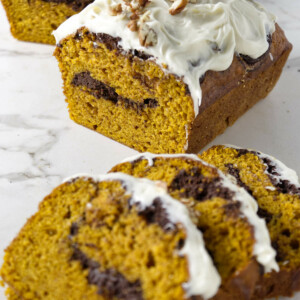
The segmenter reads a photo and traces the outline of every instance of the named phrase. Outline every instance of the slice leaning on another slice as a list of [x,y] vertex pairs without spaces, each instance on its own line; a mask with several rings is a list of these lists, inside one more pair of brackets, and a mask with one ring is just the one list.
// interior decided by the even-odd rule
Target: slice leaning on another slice
[[275,260],[275,251],[271,248],[269,235],[264,221],[259,218],[256,213],[257,207],[254,199],[246,192],[234,184],[215,168],[202,161],[195,155],[156,155],[145,153],[132,158],[112,168],[111,172],[123,172],[133,176],[165,182],[171,196],[183,203],[190,210],[196,225],[203,233],[205,244],[222,278],[222,284],[220,289],[213,299],[228,300],[248,299],[253,294],[255,286],[261,277],[261,271],[266,272],[278,269]]
[[237,183],[248,191],[257,201],[259,207],[258,214],[266,220],[267,225],[273,245],[277,252],[276,259],[280,267],[280,272],[274,272],[265,275],[262,281],[261,280],[257,286],[252,300],[282,296],[292,296],[293,293],[300,290],[300,187],[297,174],[275,158],[257,151],[247,149],[243,149],[233,146],[225,146],[221,145],[212,147],[200,155],[202,159],[219,168],[225,173],[229,174],[236,178]]

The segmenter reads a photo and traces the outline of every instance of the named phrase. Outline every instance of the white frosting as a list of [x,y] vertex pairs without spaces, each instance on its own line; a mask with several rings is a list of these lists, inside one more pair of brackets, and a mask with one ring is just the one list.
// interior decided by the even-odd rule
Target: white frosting
[[[265,53],[269,46],[266,36],[275,32],[275,17],[266,11],[258,4],[251,0],[197,0],[187,4],[183,11],[173,16],[168,12],[173,3],[168,0],[152,0],[146,5],[145,13],[141,16],[140,21],[146,24],[144,28],[151,31],[151,40],[155,41],[154,45],[146,48],[141,46],[137,32],[132,32],[127,26],[131,13],[122,0],[96,0],[81,12],[68,19],[53,33],[58,43],[64,38],[73,33],[78,29],[84,26],[94,33],[104,33],[121,38],[119,44],[125,51],[136,49],[153,56],[156,63],[161,66],[167,65],[165,72],[176,74],[188,85],[194,104],[195,115],[197,115],[201,101],[202,94],[199,82],[200,77],[208,70],[221,71],[225,70],[231,65],[235,52],[247,55],[255,59]],[[119,4],[123,5],[123,13],[113,16],[110,11]]]
[[[190,278],[189,281],[183,284],[187,297],[195,295],[200,295],[205,299],[213,297],[217,292],[221,283],[221,278],[213,263],[211,258],[206,250],[201,232],[197,228],[191,219],[188,211],[186,207],[178,201],[174,199],[168,194],[159,181],[153,181],[146,179],[138,179],[123,173],[111,173],[106,175],[92,176],[83,174],[79,177],[85,177],[92,178],[96,181],[120,181],[130,195],[130,200],[131,204],[136,204],[139,209],[143,210],[152,205],[155,198],[159,197],[163,207],[166,211],[172,226],[179,223],[183,226],[186,232],[186,238],[185,243],[182,249],[178,251],[178,255],[187,257]],[[68,181],[79,176],[76,176],[65,180]]]
[[[253,226],[254,230],[255,242],[253,253],[259,263],[264,266],[265,272],[269,272],[273,270],[278,271],[279,269],[278,265],[275,259],[276,254],[275,250],[271,246],[271,242],[268,230],[265,221],[257,216],[258,207],[257,203],[254,198],[247,193],[244,189],[237,186],[235,178],[231,176],[227,176],[223,174],[219,169],[218,173],[222,180],[222,185],[228,188],[234,192],[233,200],[241,203],[241,208],[240,208],[242,215],[246,217],[249,223]],[[168,154],[159,155],[148,153],[141,153],[141,154],[134,156],[124,160],[123,162],[131,162],[135,160],[140,158],[147,159],[150,166],[152,166],[155,158],[159,157],[170,158],[182,157],[199,161],[205,165],[209,165],[198,157],[197,155],[191,154],[174,154],[176,155]],[[210,167],[214,168],[213,166]]]
[[[286,180],[297,187],[300,188],[299,179],[297,173],[293,170],[288,167],[280,161],[275,158],[274,157],[260,152],[252,149],[246,149],[247,150],[256,152],[257,156],[262,159],[265,158],[269,159],[273,164],[276,168],[276,172],[277,171],[279,175],[277,175],[269,174],[266,169],[265,173],[271,176],[278,182],[281,180]],[[227,145],[229,144],[223,146],[236,149],[245,149],[240,147],[233,145]],[[275,190],[274,187],[267,187],[267,189],[271,190]]]

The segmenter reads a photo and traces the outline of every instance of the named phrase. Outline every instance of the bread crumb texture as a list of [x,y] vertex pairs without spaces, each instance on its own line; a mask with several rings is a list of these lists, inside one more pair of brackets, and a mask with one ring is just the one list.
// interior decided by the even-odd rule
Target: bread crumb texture
[[[106,43],[100,42],[96,34],[91,34],[86,29],[82,29],[75,35],[71,35],[61,42],[62,47],[57,47],[54,54],[58,60],[64,83],[64,90],[71,118],[76,122],[139,151],[148,151],[154,153],[179,153],[184,151],[194,117],[193,101],[186,89],[186,85],[178,78],[173,75],[166,75],[159,66],[150,60],[143,60],[128,53],[124,55],[117,49],[109,50]],[[74,85],[75,75],[86,73],[101,86],[100,91],[92,90],[94,86]],[[113,97],[105,97],[106,92],[113,93]],[[156,103],[150,106],[149,103]]]
[[186,299],[182,285],[189,277],[186,257],[180,257],[177,250],[186,237],[184,229],[175,226],[175,230],[164,231],[157,223],[150,223],[141,215],[137,211],[137,207],[128,205],[129,195],[119,182],[115,181],[99,182],[81,178],[64,184],[55,189],[40,205],[39,210],[27,223],[18,236],[6,250],[1,276],[8,285],[7,295],[9,300],[22,299],[148,299]]

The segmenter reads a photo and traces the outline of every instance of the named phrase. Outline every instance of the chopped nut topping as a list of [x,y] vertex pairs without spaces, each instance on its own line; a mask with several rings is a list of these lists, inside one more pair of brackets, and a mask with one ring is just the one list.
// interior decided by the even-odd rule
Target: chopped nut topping
[[127,26],[130,30],[134,32],[138,31],[138,29],[137,20],[131,20],[127,25]]
[[130,17],[130,20],[138,20],[139,19],[139,15],[137,13],[133,13]]
[[131,12],[135,14],[135,13],[139,14],[142,13],[142,12],[144,8],[147,4],[150,1],[148,0],[122,0],[126,3],[124,4],[128,6],[131,8]]
[[181,12],[186,6],[188,2],[188,0],[176,0],[172,5],[170,9],[169,8],[169,12],[171,15],[175,15]]
[[146,24],[149,18],[149,17],[145,8],[150,1],[151,0],[123,0],[123,7],[122,4],[115,5],[110,7],[111,15],[115,16],[119,14],[125,15],[123,16],[128,19],[127,27],[133,32],[138,32],[139,41],[142,46],[147,47],[153,46],[157,44],[157,35],[155,31]]
[[113,7],[111,7],[111,13],[114,17],[115,16],[122,13],[122,6],[123,5],[119,4]]
[[148,1],[149,0],[138,0],[139,4],[141,7],[145,7]]
[[145,23],[141,23],[138,34],[139,38],[140,44],[145,47],[154,46],[157,44],[157,36],[154,30],[151,28]]

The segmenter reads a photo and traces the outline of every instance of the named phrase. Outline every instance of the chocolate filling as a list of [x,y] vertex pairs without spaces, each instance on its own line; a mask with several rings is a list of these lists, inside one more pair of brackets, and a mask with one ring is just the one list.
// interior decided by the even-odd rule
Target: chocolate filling
[[100,81],[93,78],[90,74],[90,72],[83,72],[75,74],[71,83],[75,86],[83,86],[87,88],[89,93],[98,99],[102,98],[109,101],[113,102],[115,104],[123,104],[127,108],[132,108],[139,112],[144,109],[148,107],[150,108],[154,108],[158,106],[158,102],[156,99],[148,98],[143,99],[143,102],[138,102],[121,96],[116,93],[115,89]]
[[87,257],[85,253],[80,250],[77,245],[72,245],[73,250],[73,254],[70,260],[75,260],[79,261],[83,269],[88,269],[88,274],[87,279],[89,284],[96,285],[98,288],[97,293],[109,299],[113,299],[115,298],[123,300],[143,300],[143,296],[140,281],[130,282],[120,273],[114,269],[111,268],[104,271],[99,270],[101,264]]
[[278,178],[279,175],[280,177],[280,173],[278,173],[278,170],[276,165],[273,161],[266,157],[260,157],[260,153],[255,151],[250,151],[246,149],[235,149],[238,153],[237,157],[239,157],[248,153],[251,153],[258,156],[266,166],[266,171],[271,182],[276,189],[281,193],[285,194],[300,195],[300,188],[291,183],[287,180],[283,180]]
[[[121,39],[120,37],[113,37],[107,34],[103,33],[102,33],[93,34],[96,36],[96,40],[100,42],[101,43],[105,44],[107,48],[111,51],[113,50],[117,50],[117,52],[122,52],[122,50],[123,50],[121,46],[119,46],[119,41],[120,43]],[[130,59],[132,60],[135,56],[136,57],[142,60],[147,60],[153,57],[152,55],[149,55],[142,51],[141,51],[134,49],[129,52],[130,56],[131,55]]]
[[107,49],[111,50],[109,51],[116,50],[122,50],[120,46],[118,44],[121,40],[121,38],[117,37],[113,37],[110,35],[104,33],[100,33],[94,34],[93,32],[93,34],[96,38],[97,41],[106,45]]
[[270,175],[275,176],[280,176],[280,174],[276,171],[277,169],[275,165],[274,165],[270,159],[266,158],[262,158],[263,163],[267,166],[267,169],[266,170]]
[[54,3],[61,4],[63,3],[69,6],[76,12],[78,12],[82,10],[88,5],[94,1],[92,0],[42,0],[42,1],[50,3]]
[[137,57],[143,60],[147,60],[153,57],[152,55],[149,55],[142,51],[137,50],[133,49],[135,50],[132,50],[132,55],[135,57]]
[[257,155],[257,152],[248,150],[246,149],[235,149],[238,153],[236,157],[238,158],[243,155],[245,155],[249,153],[252,154]]
[[139,215],[145,218],[145,219],[148,224],[152,224],[155,223],[159,225],[164,231],[168,231],[174,229],[174,224],[171,223],[168,217],[168,215],[166,210],[163,206],[160,198],[158,197],[159,198],[155,198],[152,205],[141,211],[139,211]]
[[259,217],[264,219],[265,220],[267,224],[271,222],[273,217],[273,215],[266,210],[260,207],[259,206],[257,213]]
[[233,164],[226,164],[227,169],[228,173],[236,179],[238,185],[243,188],[251,195],[253,195],[251,189],[241,180],[240,175],[240,170],[234,167]]
[[[121,37],[114,37],[110,35],[103,33],[92,33],[97,41],[103,44],[111,51],[116,50],[118,54],[119,53],[123,52],[123,50],[121,46],[119,46],[119,42],[121,41]],[[147,60],[153,57],[152,55],[149,55],[142,51],[141,51],[134,49],[129,52],[130,56],[131,55],[130,59],[132,60],[135,56],[136,57],[142,60]],[[77,31],[74,38],[78,40],[82,39],[81,38],[81,34]],[[86,32],[86,34],[90,34],[90,32]]]
[[287,194],[300,195],[300,188],[291,183],[287,180],[284,180],[276,178],[276,177],[281,175],[277,172],[277,168],[275,164],[268,158],[261,158],[263,162],[267,167],[267,169],[266,170],[273,185],[275,186],[278,191],[284,194]]
[[79,230],[79,226],[78,223],[74,222],[71,224],[70,231],[70,236],[74,236],[78,234]]
[[300,195],[300,188],[298,188],[293,184],[292,184],[287,180],[281,180],[279,181],[281,182],[277,183],[276,188],[282,193],[287,194]]
[[225,210],[226,215],[228,216],[235,217],[239,215],[240,215],[240,213],[241,203],[237,201],[235,201],[230,203],[229,203],[223,206],[223,207]]
[[279,246],[277,241],[272,241],[271,244],[273,248],[276,252],[276,261],[279,262],[285,261],[286,254],[285,254]]
[[82,73],[78,73],[73,77],[72,84],[76,86],[83,86],[90,90],[90,93],[97,98],[103,98],[107,100],[114,102],[112,103],[117,103],[118,101],[118,95],[115,91],[115,89],[108,86],[102,82],[97,80],[92,77],[91,76],[89,72],[80,72]]
[[219,197],[228,200],[232,200],[234,193],[227,188],[222,186],[222,179],[218,177],[216,178],[209,178],[204,176],[198,168],[194,167],[188,171],[186,170],[181,170],[176,176],[171,183],[169,187],[169,191],[179,190],[183,190],[180,195],[187,198],[192,197],[198,201],[204,201],[210,199],[214,197]]

